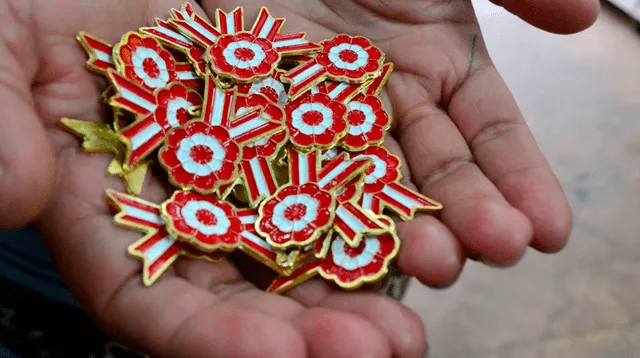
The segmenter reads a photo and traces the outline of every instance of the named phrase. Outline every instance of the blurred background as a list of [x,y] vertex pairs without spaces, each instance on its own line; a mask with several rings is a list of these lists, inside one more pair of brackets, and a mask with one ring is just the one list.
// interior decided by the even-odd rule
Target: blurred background
[[[508,270],[491,269],[469,261],[459,282],[447,290],[439,291],[423,288],[416,281],[412,283],[404,302],[421,314],[427,328],[434,358],[640,358],[640,172],[640,36],[629,16],[605,2],[598,22],[590,29],[577,35],[561,36],[542,33],[485,0],[474,0],[487,45],[496,65],[514,94],[531,128],[565,188],[574,209],[575,227],[568,247],[558,255],[546,256],[530,250],[519,265]],[[640,0],[614,0],[619,6],[635,3],[640,15]]]

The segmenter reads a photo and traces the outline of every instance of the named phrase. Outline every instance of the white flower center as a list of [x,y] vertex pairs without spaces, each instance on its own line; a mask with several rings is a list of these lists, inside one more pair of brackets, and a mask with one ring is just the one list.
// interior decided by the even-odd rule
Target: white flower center
[[356,70],[366,65],[368,61],[369,56],[365,49],[358,45],[345,43],[331,48],[328,55],[330,61],[338,68],[348,70]]
[[320,103],[304,103],[292,112],[292,126],[297,129],[302,133],[306,135],[320,135],[333,125],[333,111],[328,107]]
[[158,53],[150,49],[142,47],[137,47],[132,56],[132,62],[135,74],[150,88],[158,88],[165,87],[169,80],[169,75],[167,65],[164,60],[160,57]]
[[331,249],[334,263],[348,271],[352,271],[363,268],[371,264],[376,256],[380,248],[380,240],[376,237],[366,237],[362,242],[365,246],[360,253],[354,254],[354,249],[346,246],[348,246],[345,241],[338,237],[333,242],[331,245]]
[[[372,161],[371,166],[367,170],[367,174],[364,180],[366,184],[374,183],[385,176],[387,172],[387,163],[377,156],[373,155],[361,155],[357,157],[367,158]],[[373,170],[370,169],[373,168]]]
[[229,65],[242,69],[259,66],[266,56],[266,55],[261,46],[245,40],[231,42],[223,51],[223,55]]
[[286,90],[284,86],[281,82],[275,80],[274,78],[269,77],[264,79],[254,81],[249,91],[249,94],[259,93],[264,95],[272,101],[277,102],[282,105],[288,103],[288,98]]
[[181,210],[182,215],[185,219],[185,222],[191,227],[206,235],[221,235],[226,234],[231,224],[224,210],[207,201],[198,201],[194,200],[187,203]]
[[166,118],[168,122],[172,128],[179,127],[181,124],[177,117],[177,113],[180,109],[184,109],[186,111],[194,105],[183,98],[176,98],[168,101],[167,106]]
[[288,196],[274,207],[272,222],[281,232],[297,232],[302,230],[317,218],[318,214],[318,204],[317,200],[307,194],[300,194]]
[[373,109],[370,105],[363,103],[353,101],[348,104],[348,108],[349,134],[355,136],[368,133],[372,129],[376,119]]
[[206,176],[221,169],[226,155],[225,150],[217,138],[198,133],[183,139],[180,143],[177,152],[177,157],[186,172],[199,176]]

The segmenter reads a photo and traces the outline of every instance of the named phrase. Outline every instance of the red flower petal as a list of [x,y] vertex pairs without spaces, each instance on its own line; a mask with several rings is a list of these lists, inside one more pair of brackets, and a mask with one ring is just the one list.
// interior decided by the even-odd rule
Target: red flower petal
[[182,140],[188,135],[185,129],[181,128],[177,128],[168,134],[167,139],[167,143],[170,149],[171,148],[178,148]]
[[169,168],[174,168],[180,165],[180,162],[177,157],[176,153],[177,153],[175,149],[166,147],[168,148],[166,148],[160,152],[160,160]]

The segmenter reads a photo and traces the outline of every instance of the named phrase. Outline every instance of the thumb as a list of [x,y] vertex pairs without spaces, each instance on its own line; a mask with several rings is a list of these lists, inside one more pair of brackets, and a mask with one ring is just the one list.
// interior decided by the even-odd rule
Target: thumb
[[42,210],[50,194],[55,170],[53,153],[43,123],[38,117],[32,95],[29,76],[25,70],[27,64],[19,62],[10,54],[14,53],[0,42],[0,65],[0,229],[17,229],[30,223]]
[[510,12],[532,25],[549,32],[560,34],[568,34],[580,32],[590,27],[597,19],[600,7],[599,0],[489,0],[495,4],[501,6]]

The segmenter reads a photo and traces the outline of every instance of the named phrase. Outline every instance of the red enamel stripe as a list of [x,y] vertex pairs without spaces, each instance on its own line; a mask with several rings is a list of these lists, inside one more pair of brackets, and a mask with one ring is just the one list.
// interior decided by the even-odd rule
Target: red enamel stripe
[[[242,170],[250,199],[252,203],[257,202],[261,197],[273,195],[277,189],[277,185],[274,176],[266,158],[258,157],[248,161],[241,161]],[[256,165],[260,170],[253,170]]]
[[160,210],[156,205],[145,202],[132,196],[111,191],[110,193],[112,198],[115,202],[116,206],[118,206],[119,213],[118,217],[121,221],[150,228],[160,228],[163,224],[146,220],[144,218],[136,216],[133,213],[127,212],[127,207],[131,207],[145,212],[161,221],[160,216]]
[[[242,233],[241,236],[241,244],[248,248],[255,253],[259,254],[268,261],[273,261],[274,263],[278,254],[272,250],[267,248],[269,246],[267,242],[262,238],[257,235],[254,231],[250,230]],[[264,246],[256,242],[261,241],[265,244]]]
[[347,157],[347,154],[343,152],[334,157],[324,164],[319,174],[319,177],[322,178],[324,177],[334,170],[334,169],[347,160],[346,155]]
[[[228,14],[220,9],[217,10],[217,24],[221,33],[224,34],[233,34],[238,32],[243,31],[243,23],[244,17],[242,8],[236,8],[232,13]],[[228,24],[229,14],[233,19],[233,26],[231,29]]]
[[[131,167],[135,166],[137,164],[149,154],[159,147],[164,138],[166,130],[156,123],[152,115],[136,123],[122,131],[121,135],[129,140],[131,147],[131,154],[126,164]],[[135,145],[136,137],[149,128],[155,124],[161,129],[155,133],[155,134],[136,147]]]
[[261,37],[265,38],[272,42],[284,24],[284,19],[278,18],[273,18],[264,6],[261,10],[252,30],[252,34],[257,37]]
[[168,22],[160,18],[156,18],[155,22],[157,26],[151,27],[141,28],[140,31],[147,34],[152,36],[162,41],[167,44],[184,49],[189,49],[193,46],[193,42],[176,31]]
[[87,62],[87,66],[94,71],[103,72],[110,68],[114,67],[112,56],[112,46],[86,33],[80,33],[78,37],[87,53],[90,57]]
[[292,184],[299,186],[311,182],[316,183],[318,179],[317,168],[318,151],[316,150],[306,153],[298,153],[294,148],[289,149],[290,179]]
[[177,19],[184,20],[188,19],[195,14],[195,13],[190,3],[186,2],[185,2],[181,10],[176,9],[172,9],[170,10],[172,17]]
[[362,84],[357,84],[339,83],[333,82],[327,86],[327,92],[330,97],[338,102],[345,103],[356,95],[356,94],[361,91]]
[[[364,212],[362,208],[351,203],[341,203],[340,206],[342,210],[336,211],[336,219],[334,224],[346,238],[348,241],[354,242],[357,235],[362,233],[362,230],[367,230],[371,231],[384,229],[384,227],[369,218]],[[354,219],[357,220],[359,227],[353,227],[348,223]],[[351,218],[347,218],[345,213],[341,211],[345,211],[353,217]]]
[[324,184],[323,189],[328,190],[345,185],[348,180],[353,176],[353,174],[366,168],[370,163],[367,158],[358,158],[350,160],[347,166],[336,175],[335,171],[338,166],[346,162],[345,159],[345,153],[341,153],[339,156],[329,161],[322,170],[320,176],[321,180],[332,174],[333,178],[328,182]]
[[394,67],[392,63],[388,63],[383,66],[383,70],[380,76],[379,76],[370,84],[366,87],[365,95],[378,95],[388,80],[392,72]]
[[197,42],[204,47],[210,47],[221,34],[219,31],[215,29],[212,25],[201,19],[199,16],[195,15],[193,19],[177,20],[179,19],[171,20],[170,19],[169,24],[175,27],[186,36]]
[[202,82],[190,63],[186,62],[180,62],[175,64],[175,68],[179,81],[185,86],[189,88],[197,88],[201,87]]
[[218,90],[215,83],[213,75],[210,74],[205,80],[205,93],[203,107],[203,121],[211,125],[220,125],[228,128],[232,112],[232,105],[235,94],[233,90],[225,90],[227,91]]
[[145,282],[154,282],[166,269],[168,264],[174,261],[182,253],[182,249],[179,245],[175,243],[168,248],[159,256],[152,261],[147,261],[146,256],[147,252],[153,248],[158,242],[170,236],[164,229],[162,229],[136,246],[132,246],[130,250],[145,256],[143,272],[143,277]]
[[[117,92],[117,94],[110,99],[112,101],[122,108],[134,113],[144,116],[151,114],[157,106],[155,95],[119,74],[114,71],[109,71],[108,75]],[[144,105],[139,104],[142,101]]]
[[[312,86],[323,78],[327,72],[325,68],[317,64],[315,60],[310,60],[296,67],[281,77],[291,82],[289,93],[290,97],[295,97],[307,88]],[[313,71],[312,73],[308,73],[303,77],[299,77],[309,70]],[[312,70],[313,66],[317,66],[317,70]]]
[[[278,34],[274,39],[274,46],[277,51],[281,54],[285,55],[289,53],[296,52],[308,52],[318,50],[321,48],[319,45],[304,39],[306,33],[298,32],[300,33],[282,34]],[[288,41],[293,41],[298,42],[293,44],[284,44]],[[296,41],[294,40],[303,40],[301,41]]]
[[387,205],[391,207],[393,211],[405,217],[411,216],[411,208],[404,205],[395,200],[389,196],[381,192],[376,194],[376,198]]
[[[251,130],[238,135],[233,138],[237,143],[242,144],[249,143],[254,141],[258,139],[269,135],[274,133],[278,131],[282,128],[282,124],[277,122],[268,121],[255,128]],[[259,119],[259,115],[255,117]]]

